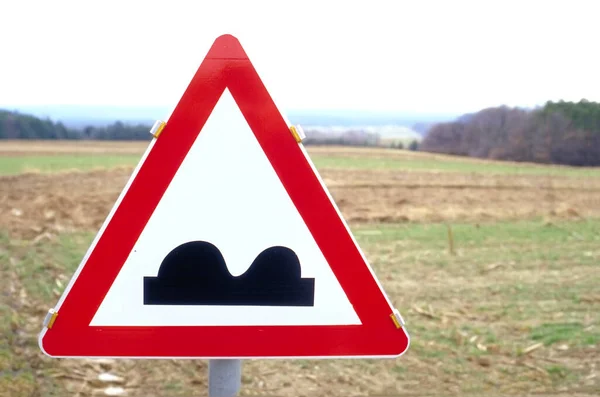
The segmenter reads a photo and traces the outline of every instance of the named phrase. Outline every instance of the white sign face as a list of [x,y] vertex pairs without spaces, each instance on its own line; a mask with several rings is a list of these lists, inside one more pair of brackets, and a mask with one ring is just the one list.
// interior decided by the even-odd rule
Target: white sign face
[[[315,325],[356,325],[361,323],[355,311],[322,253],[286,191],[229,91],[226,89],[167,189],[97,311],[91,322],[90,326],[172,326]],[[221,253],[230,275],[237,277],[243,275],[262,251],[270,247],[281,246],[289,248],[296,254],[300,264],[301,277],[314,279],[314,305],[294,306],[258,305],[144,304],[144,277],[157,277],[162,263],[170,252],[182,244],[196,241],[211,243]]]
[[291,358],[396,357],[408,349],[409,339],[399,312],[392,306],[302,144],[301,129],[290,125],[277,107],[237,39],[226,33],[215,40],[167,122],[157,122],[151,131],[154,137],[56,306],[48,311],[39,339],[40,350],[52,357],[177,358]]

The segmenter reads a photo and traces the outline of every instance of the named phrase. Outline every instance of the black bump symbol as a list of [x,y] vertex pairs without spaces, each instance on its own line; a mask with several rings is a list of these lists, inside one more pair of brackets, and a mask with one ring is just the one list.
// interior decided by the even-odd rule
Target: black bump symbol
[[144,277],[144,305],[238,305],[261,306],[314,306],[314,278],[301,278],[301,267],[297,256],[291,249],[281,246],[270,247],[259,254],[246,272],[238,277],[232,276],[227,269],[224,258],[218,248],[210,243],[202,241],[193,241],[181,245],[172,250],[161,263],[157,277]]

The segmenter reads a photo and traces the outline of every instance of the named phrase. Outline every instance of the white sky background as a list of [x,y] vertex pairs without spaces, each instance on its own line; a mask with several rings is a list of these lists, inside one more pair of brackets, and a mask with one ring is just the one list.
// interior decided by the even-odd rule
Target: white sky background
[[466,112],[500,104],[530,106],[550,100],[600,100],[600,1],[420,1],[173,1],[53,1],[0,1],[0,106],[64,104],[174,107],[215,38],[224,33],[231,33],[239,38],[270,92],[283,109],[346,109],[415,112]]

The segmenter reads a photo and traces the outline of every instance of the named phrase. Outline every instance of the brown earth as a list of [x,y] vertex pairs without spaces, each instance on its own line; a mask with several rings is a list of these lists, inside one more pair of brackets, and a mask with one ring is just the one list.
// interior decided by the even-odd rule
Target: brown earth
[[[422,172],[402,172],[395,170],[351,170],[323,169],[321,174],[341,212],[350,223],[365,222],[454,222],[506,220],[539,217],[583,218],[600,216],[600,178],[578,178],[555,176],[525,176]],[[0,176],[0,228],[10,230],[14,236],[30,238],[48,232],[57,232],[67,230],[96,230],[103,222],[132,172],[130,167],[118,169],[83,172],[69,172],[46,175],[32,173],[14,176]]]

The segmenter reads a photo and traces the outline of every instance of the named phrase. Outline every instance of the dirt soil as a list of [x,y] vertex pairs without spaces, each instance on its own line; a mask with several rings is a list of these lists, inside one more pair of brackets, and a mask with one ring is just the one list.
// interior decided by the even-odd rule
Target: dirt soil
[[[321,171],[321,175],[345,218],[351,223],[366,222],[441,222],[492,221],[540,217],[583,218],[600,216],[600,178],[587,179],[556,176],[524,176],[421,172],[400,172],[396,170],[348,170],[326,169]],[[131,167],[87,172],[69,172],[44,175],[35,173],[0,177],[0,228],[8,230],[16,237],[33,238],[43,233],[76,230],[98,230],[133,171]]]

